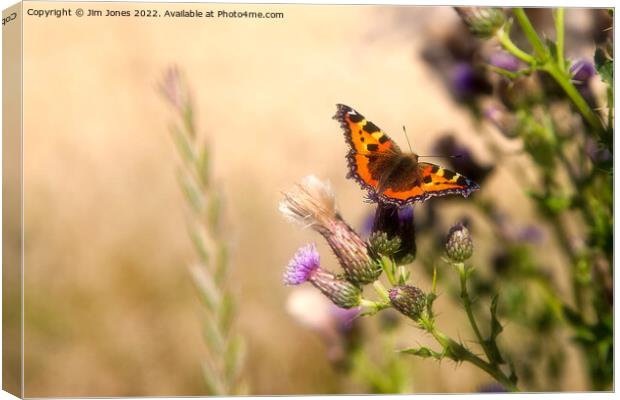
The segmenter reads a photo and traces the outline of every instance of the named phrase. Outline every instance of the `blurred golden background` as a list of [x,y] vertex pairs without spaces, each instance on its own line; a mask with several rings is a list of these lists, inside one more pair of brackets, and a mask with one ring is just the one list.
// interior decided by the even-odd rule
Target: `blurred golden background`
[[[24,18],[25,396],[67,396],[204,395],[200,365],[205,355],[201,327],[201,308],[187,268],[195,258],[186,229],[187,210],[175,176],[179,162],[168,128],[173,115],[156,90],[166,68],[173,64],[183,70],[192,89],[198,128],[211,147],[213,175],[225,197],[225,221],[230,232],[234,290],[238,294],[239,328],[247,343],[246,373],[252,394],[315,394],[363,391],[357,384],[343,380],[328,362],[321,339],[295,321],[284,308],[291,289],[281,285],[284,266],[298,247],[319,237],[286,222],[276,209],[282,191],[310,173],[332,183],[342,215],[357,228],[373,207],[362,202],[363,193],[356,183],[346,179],[346,146],[337,122],[332,119],[336,103],[345,103],[359,110],[406,148],[401,126],[406,125],[415,152],[428,155],[433,139],[447,131],[468,144],[482,161],[489,157],[466,110],[456,104],[420,54],[425,43],[459,21],[452,8],[349,6],[88,3],[27,3],[23,9],[62,7],[102,9],[167,9],[236,10],[284,12],[284,19],[104,18]],[[472,366],[410,358],[412,384],[416,392],[471,392],[490,379]],[[500,167],[481,191],[496,194],[494,200],[524,222],[535,218],[515,180]],[[446,296],[436,302],[445,331],[469,339],[470,331],[458,327],[466,318]],[[567,346],[568,373],[561,386],[562,390],[583,390],[586,386],[578,353]],[[411,324],[402,327],[397,348],[429,342],[425,335]],[[551,265],[559,264],[553,244],[539,253]],[[579,21],[585,11],[568,9],[567,20]],[[338,265],[322,243],[318,244],[330,267]],[[458,215],[458,205],[446,208],[445,215]],[[420,287],[428,290],[430,283],[420,273]],[[508,339],[519,334],[508,325],[505,334]],[[492,246],[492,232],[481,233]],[[559,280],[558,287],[563,291],[570,283]]]

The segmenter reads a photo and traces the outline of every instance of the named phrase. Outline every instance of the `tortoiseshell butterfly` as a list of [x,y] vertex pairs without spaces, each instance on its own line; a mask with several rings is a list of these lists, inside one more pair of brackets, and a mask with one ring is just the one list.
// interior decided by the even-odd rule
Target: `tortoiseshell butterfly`
[[418,201],[422,202],[431,197],[452,194],[460,194],[466,197],[472,192],[479,189],[478,185],[464,176],[436,165],[418,161],[418,155],[414,153],[403,153],[400,149],[379,127],[351,108],[345,105],[338,104],[334,119],[338,120],[344,130],[346,140],[350,147],[347,157],[349,169],[348,178],[354,178],[363,188],[368,190],[369,198],[373,200],[401,206]]

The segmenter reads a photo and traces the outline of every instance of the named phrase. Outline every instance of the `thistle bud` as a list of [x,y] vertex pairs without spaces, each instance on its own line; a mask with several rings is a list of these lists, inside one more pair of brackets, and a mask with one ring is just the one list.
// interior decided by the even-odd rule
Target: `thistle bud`
[[395,286],[389,290],[389,295],[390,301],[394,308],[406,316],[416,321],[419,319],[423,312],[426,304],[426,296],[419,288],[409,285]]
[[483,38],[489,38],[493,36],[497,30],[503,26],[506,20],[503,11],[497,8],[479,7],[455,7],[455,10],[472,33],[477,36]]
[[280,210],[288,219],[312,228],[322,235],[327,241],[334,253],[338,258],[345,273],[346,279],[356,284],[367,284],[375,281],[381,273],[381,269],[368,254],[368,246],[350,226],[344,221],[336,210],[334,196],[328,184],[322,182],[313,176],[308,176],[293,189],[284,193],[284,198],[280,204]]
[[401,239],[397,236],[390,239],[386,232],[379,231],[372,233],[369,242],[372,250],[379,255],[390,256],[398,252],[401,246]]
[[310,244],[299,249],[289,263],[284,275],[284,282],[288,285],[298,285],[308,281],[317,288],[336,305],[343,308],[351,308],[359,305],[361,296],[361,289],[352,283],[337,277],[331,272],[324,270],[320,267],[320,258],[315,244]]
[[468,229],[461,223],[458,223],[452,227],[449,232],[446,244],[446,253],[451,260],[455,262],[462,262],[470,258],[473,253],[473,242]]
[[344,279],[341,279],[329,271],[321,270],[311,276],[310,282],[337,306],[345,309],[349,309],[360,305],[361,294],[361,289],[354,284]]
[[391,205],[382,203],[378,203],[373,224],[373,233],[370,240],[371,246],[374,251],[385,256],[393,256],[398,265],[412,262],[416,254],[416,246],[413,206],[398,207]]

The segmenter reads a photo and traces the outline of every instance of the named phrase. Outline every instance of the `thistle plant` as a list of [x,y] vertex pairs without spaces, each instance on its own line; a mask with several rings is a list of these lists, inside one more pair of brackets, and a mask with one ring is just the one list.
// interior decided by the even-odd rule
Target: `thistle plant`
[[[542,218],[550,227],[568,261],[566,267],[573,283],[573,300],[561,299],[552,288],[552,284],[538,266],[528,269],[527,275],[541,284],[554,318],[573,331],[574,340],[584,351],[593,388],[599,390],[608,388],[611,383],[613,354],[611,320],[612,311],[611,292],[613,220],[612,182],[613,124],[613,50],[611,32],[612,18],[597,39],[597,50],[590,59],[571,61],[566,57],[565,22],[565,10],[561,8],[551,10],[555,32],[554,39],[541,37],[523,8],[515,8],[506,13],[505,21],[484,39],[497,41],[508,54],[520,61],[521,67],[512,70],[492,65],[488,66],[490,71],[503,77],[498,83],[508,97],[503,100],[505,108],[489,108],[487,115],[509,138],[523,141],[524,152],[529,155],[539,176],[539,182],[523,182],[528,194]],[[605,88],[604,98],[597,96],[592,90],[590,82],[597,72]],[[513,18],[517,23],[525,39],[524,44],[517,44],[512,38],[511,31]],[[579,230],[575,233],[567,229],[567,220],[578,220]],[[474,35],[479,33],[472,19],[462,18]],[[579,115],[582,123],[566,125],[572,113]],[[556,112],[567,103],[571,112]],[[467,14],[467,9],[457,9],[460,15]],[[529,45],[530,51],[524,50],[523,45]],[[521,84],[523,91],[515,90]],[[487,204],[484,209],[494,209]]]
[[188,230],[197,258],[197,262],[189,266],[189,271],[205,310],[204,337],[208,352],[208,357],[203,364],[203,374],[209,395],[237,395],[246,393],[246,386],[242,377],[244,358],[243,340],[236,330],[234,295],[230,287],[229,277],[231,266],[225,234],[222,223],[222,196],[211,174],[210,166],[211,156],[206,140],[198,135],[195,120],[195,113],[191,93],[182,73],[175,67],[168,69],[160,86],[160,92],[175,114],[176,120],[169,128],[181,161],[178,172],[178,180],[188,207]]
[[[287,218],[306,227],[311,227],[324,236],[341,263],[343,273],[338,275],[321,269],[316,245],[311,244],[301,248],[290,261],[284,273],[284,283],[294,285],[310,282],[337,306],[345,308],[362,307],[361,316],[371,316],[391,307],[416,323],[418,327],[431,335],[440,347],[436,350],[427,347],[411,348],[400,352],[440,360],[446,358],[458,362],[468,362],[485,371],[509,390],[517,390],[515,372],[511,367],[509,375],[501,366],[505,362],[495,341],[502,329],[496,317],[497,301],[491,308],[491,324],[489,337],[483,337],[472,311],[467,289],[467,279],[472,270],[463,263],[472,255],[473,243],[468,231],[461,225],[455,226],[450,232],[446,249],[449,261],[458,273],[462,283],[463,303],[471,325],[479,344],[485,352],[486,360],[478,356],[467,346],[451,338],[438,329],[433,307],[436,297],[436,278],[430,293],[425,293],[413,283],[407,264],[413,260],[412,252],[414,239],[412,210],[385,210],[389,206],[379,202],[372,236],[367,242],[363,241],[355,231],[348,226],[336,209],[334,195],[328,184],[311,175],[286,193],[280,204],[280,210]],[[373,288],[374,298],[369,297],[363,292],[366,286]],[[379,278],[384,274],[387,280],[388,288]],[[395,257],[404,252],[408,257]]]
[[[558,390],[567,346],[575,345],[583,351],[584,365],[592,390],[607,390],[611,387],[613,372],[612,288],[613,242],[613,51],[612,36],[613,12],[609,10],[580,10],[592,19],[591,38],[597,50],[589,55],[574,57],[576,51],[564,27],[566,17],[564,9],[488,9],[456,8],[463,21],[444,40],[430,41],[424,57],[441,76],[454,76],[459,79],[446,80],[450,92],[467,94],[454,99],[471,110],[471,119],[478,124],[481,142],[492,157],[488,171],[491,176],[499,167],[513,176],[515,189],[525,194],[528,203],[522,206],[536,210],[536,222],[524,224],[509,209],[503,209],[495,199],[505,193],[482,192],[470,202],[476,209],[476,220],[483,219],[492,228],[493,244],[487,264],[477,259],[477,268],[490,274],[468,274],[469,291],[476,300],[471,305],[473,313],[479,313],[483,304],[492,303],[496,293],[501,292],[501,300],[497,310],[502,319],[523,330],[519,347],[506,346],[503,353],[511,355],[521,387],[538,390]],[[436,228],[446,223],[432,202],[421,222],[436,236],[441,232]],[[429,248],[418,257],[428,275],[432,276],[438,254],[445,250],[435,247],[434,252]],[[552,271],[536,250],[555,255],[559,270]],[[561,295],[557,283],[565,275],[572,283],[570,296]],[[440,154],[450,154],[463,145],[445,146],[442,138],[438,140]],[[456,300],[462,299],[459,285],[453,285],[445,292]],[[543,37],[541,27],[547,20],[547,37]],[[528,16],[535,12],[538,18],[534,25]],[[468,71],[455,76],[445,71]],[[572,343],[563,341],[567,330]]]

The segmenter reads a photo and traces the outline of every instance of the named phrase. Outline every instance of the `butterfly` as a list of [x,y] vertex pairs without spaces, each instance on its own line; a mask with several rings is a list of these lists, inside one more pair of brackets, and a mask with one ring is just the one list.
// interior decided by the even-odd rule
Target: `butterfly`
[[455,172],[443,168],[434,164],[418,161],[418,155],[414,153],[404,153],[380,128],[350,107],[337,103],[337,111],[333,118],[339,121],[350,149],[347,158],[349,170],[347,177],[355,179],[362,187],[368,191],[368,196],[371,201],[387,203],[399,206],[424,201],[431,197],[452,194],[460,194],[466,197],[472,192],[479,189],[478,185],[469,179]]

